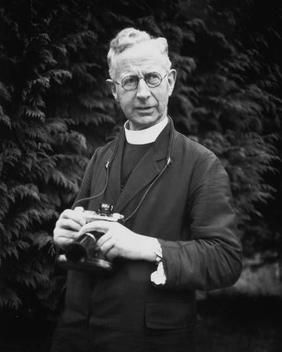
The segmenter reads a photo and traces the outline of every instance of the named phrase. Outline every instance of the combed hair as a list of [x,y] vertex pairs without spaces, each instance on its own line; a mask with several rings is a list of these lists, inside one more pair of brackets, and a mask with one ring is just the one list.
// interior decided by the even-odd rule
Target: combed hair
[[147,33],[148,32],[138,30],[134,28],[130,27],[131,28],[126,28],[120,31],[116,36],[110,43],[110,48],[107,57],[110,77],[114,78],[113,77],[112,66],[114,57],[120,54],[127,49],[130,48],[139,43],[150,41],[152,41],[155,43],[155,47],[159,49],[161,54],[164,55],[166,61],[167,69],[171,68],[171,62],[168,55],[168,45],[167,40],[163,37],[154,38]]

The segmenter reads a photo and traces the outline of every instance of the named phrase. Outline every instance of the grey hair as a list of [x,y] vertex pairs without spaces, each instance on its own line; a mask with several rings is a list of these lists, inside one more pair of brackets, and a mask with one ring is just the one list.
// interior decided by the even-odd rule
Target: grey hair
[[168,45],[167,40],[163,37],[154,38],[147,33],[148,32],[138,30],[132,27],[122,29],[110,43],[110,48],[107,57],[108,64],[110,77],[113,78],[113,64],[114,58],[120,54],[127,49],[132,47],[137,44],[144,42],[155,42],[155,47],[159,49],[160,53],[164,56],[165,62],[167,69],[171,69],[171,62],[168,55]]

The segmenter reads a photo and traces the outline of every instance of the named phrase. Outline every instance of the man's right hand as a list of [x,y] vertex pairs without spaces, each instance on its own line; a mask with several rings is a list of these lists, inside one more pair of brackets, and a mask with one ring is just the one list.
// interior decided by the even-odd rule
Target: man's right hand
[[64,210],[60,215],[53,232],[54,236],[54,242],[60,247],[64,247],[69,244],[75,240],[79,237],[79,231],[83,225],[87,222],[83,216],[83,207],[78,207],[73,210],[69,209]]

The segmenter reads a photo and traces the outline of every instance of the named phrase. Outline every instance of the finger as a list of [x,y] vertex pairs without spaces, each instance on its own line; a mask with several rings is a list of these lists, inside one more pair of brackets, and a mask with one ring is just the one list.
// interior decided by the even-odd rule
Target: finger
[[59,228],[66,229],[74,231],[79,231],[81,229],[82,225],[78,223],[71,219],[59,219],[56,224],[56,227]]
[[100,247],[107,241],[112,238],[112,233],[111,235],[110,231],[107,232],[101,236],[97,242],[97,246]]
[[79,207],[75,207],[74,210],[75,211],[79,212],[83,212],[84,210],[85,209],[81,206],[77,206]]
[[82,234],[86,232],[90,232],[95,231],[104,233],[108,231],[112,227],[112,223],[108,221],[99,220],[95,220],[84,225],[80,230],[80,234]]
[[106,258],[111,261],[117,257],[118,256],[118,252],[116,248],[114,247],[112,247],[105,255]]
[[85,219],[83,216],[83,212],[71,210],[72,209],[66,209],[66,210],[62,212],[59,219],[71,219],[76,222],[82,226],[84,225],[86,220]]
[[54,239],[55,244],[58,246],[63,248],[72,243],[73,243],[73,240],[72,239],[64,238],[61,237],[59,238]]
[[70,234],[68,233],[69,234],[64,234],[54,235],[54,240],[55,244],[61,247],[64,247],[71,243],[73,243],[76,238]]
[[101,247],[99,247],[101,252],[107,257],[108,252],[114,248],[115,246],[115,244],[112,238],[108,239]]
[[68,231],[70,230],[59,229],[55,229],[54,232],[54,239],[61,238],[69,239],[74,240],[78,238],[79,237],[78,232]]

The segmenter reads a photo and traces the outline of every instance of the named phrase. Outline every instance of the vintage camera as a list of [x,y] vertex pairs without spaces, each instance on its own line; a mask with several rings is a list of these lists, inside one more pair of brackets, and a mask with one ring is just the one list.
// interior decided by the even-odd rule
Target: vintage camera
[[[104,274],[113,270],[113,264],[105,258],[103,254],[96,245],[97,240],[104,234],[93,230],[93,232],[81,233],[80,237],[65,248],[65,254],[58,260],[68,269],[73,269],[90,271]],[[112,222],[121,222],[124,218],[124,216],[118,213],[113,213],[113,206],[105,203],[102,203],[97,211],[92,211],[86,210],[82,211],[82,215],[85,219],[87,223],[97,220],[104,220]]]

